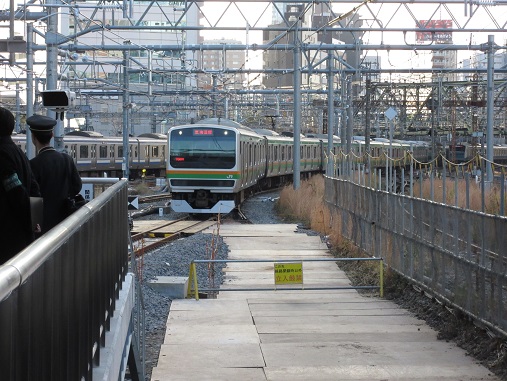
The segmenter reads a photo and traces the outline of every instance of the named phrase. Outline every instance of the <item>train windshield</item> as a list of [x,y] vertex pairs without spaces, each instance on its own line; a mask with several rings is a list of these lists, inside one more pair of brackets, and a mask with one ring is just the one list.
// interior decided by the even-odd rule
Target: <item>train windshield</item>
[[173,168],[207,168],[230,169],[235,166],[236,136],[236,132],[220,128],[206,127],[196,127],[194,128],[178,129],[171,131],[170,138],[170,163]]

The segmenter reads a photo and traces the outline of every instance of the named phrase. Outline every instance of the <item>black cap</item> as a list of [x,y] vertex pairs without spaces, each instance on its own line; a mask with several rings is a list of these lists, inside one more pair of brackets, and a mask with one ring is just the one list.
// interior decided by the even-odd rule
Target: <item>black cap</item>
[[38,132],[48,132],[52,131],[57,122],[55,119],[45,116],[35,114],[26,119],[26,123],[28,124],[31,131]]

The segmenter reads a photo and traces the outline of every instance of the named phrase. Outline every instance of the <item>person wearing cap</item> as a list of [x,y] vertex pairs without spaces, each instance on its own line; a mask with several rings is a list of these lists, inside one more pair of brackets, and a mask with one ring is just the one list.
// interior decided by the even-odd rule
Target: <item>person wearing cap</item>
[[42,233],[45,233],[62,221],[68,216],[67,203],[68,197],[76,195],[81,190],[82,182],[74,162],[70,156],[65,153],[57,152],[50,144],[56,120],[46,116],[34,114],[26,120],[32,135],[33,143],[36,148],[36,157],[30,160],[30,164],[35,177],[40,187],[40,192],[44,200],[43,207],[43,220]]
[[15,124],[14,115],[7,109],[0,106],[0,265],[10,259],[34,240],[34,234],[31,221],[30,196],[40,196],[39,187],[34,178],[28,159],[25,154],[14,142],[11,137]]

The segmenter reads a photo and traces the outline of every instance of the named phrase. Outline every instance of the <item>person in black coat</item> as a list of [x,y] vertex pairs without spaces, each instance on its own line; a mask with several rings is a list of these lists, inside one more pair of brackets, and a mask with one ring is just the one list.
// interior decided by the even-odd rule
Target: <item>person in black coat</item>
[[32,173],[28,159],[25,154],[13,141],[11,137],[15,124],[14,115],[7,109],[0,107],[0,265],[10,259],[34,240],[34,232],[32,228],[30,205],[30,196],[40,196],[39,187]]
[[42,232],[45,233],[65,219],[68,215],[67,202],[67,197],[76,195],[81,190],[82,182],[74,162],[70,156],[65,153],[58,152],[49,144],[53,135],[53,129],[56,124],[56,120],[43,115],[33,115],[26,120],[32,135],[33,142],[36,148],[37,153],[36,157],[30,160],[30,164],[35,177],[40,187],[40,191],[44,201],[43,208],[43,221]]

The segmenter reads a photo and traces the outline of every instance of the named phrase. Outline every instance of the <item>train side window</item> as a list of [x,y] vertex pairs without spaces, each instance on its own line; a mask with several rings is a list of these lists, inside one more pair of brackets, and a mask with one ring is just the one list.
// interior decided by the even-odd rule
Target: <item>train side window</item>
[[153,148],[152,146],[152,157],[158,157],[159,155],[159,148],[158,146],[154,146]]
[[277,161],[278,159],[278,148],[276,145],[274,148],[274,160]]
[[115,150],[114,146],[110,146],[110,150],[109,155],[110,158],[114,158]]
[[79,149],[79,157],[82,158],[88,158],[89,156],[89,147],[84,145],[81,145]]
[[106,145],[103,145],[99,146],[99,158],[106,158],[108,157],[107,152],[107,147]]
[[285,160],[285,146],[282,146],[281,149],[281,159],[282,161]]
[[116,155],[120,158],[123,157],[123,146],[118,146],[117,153],[118,151],[118,155]]

